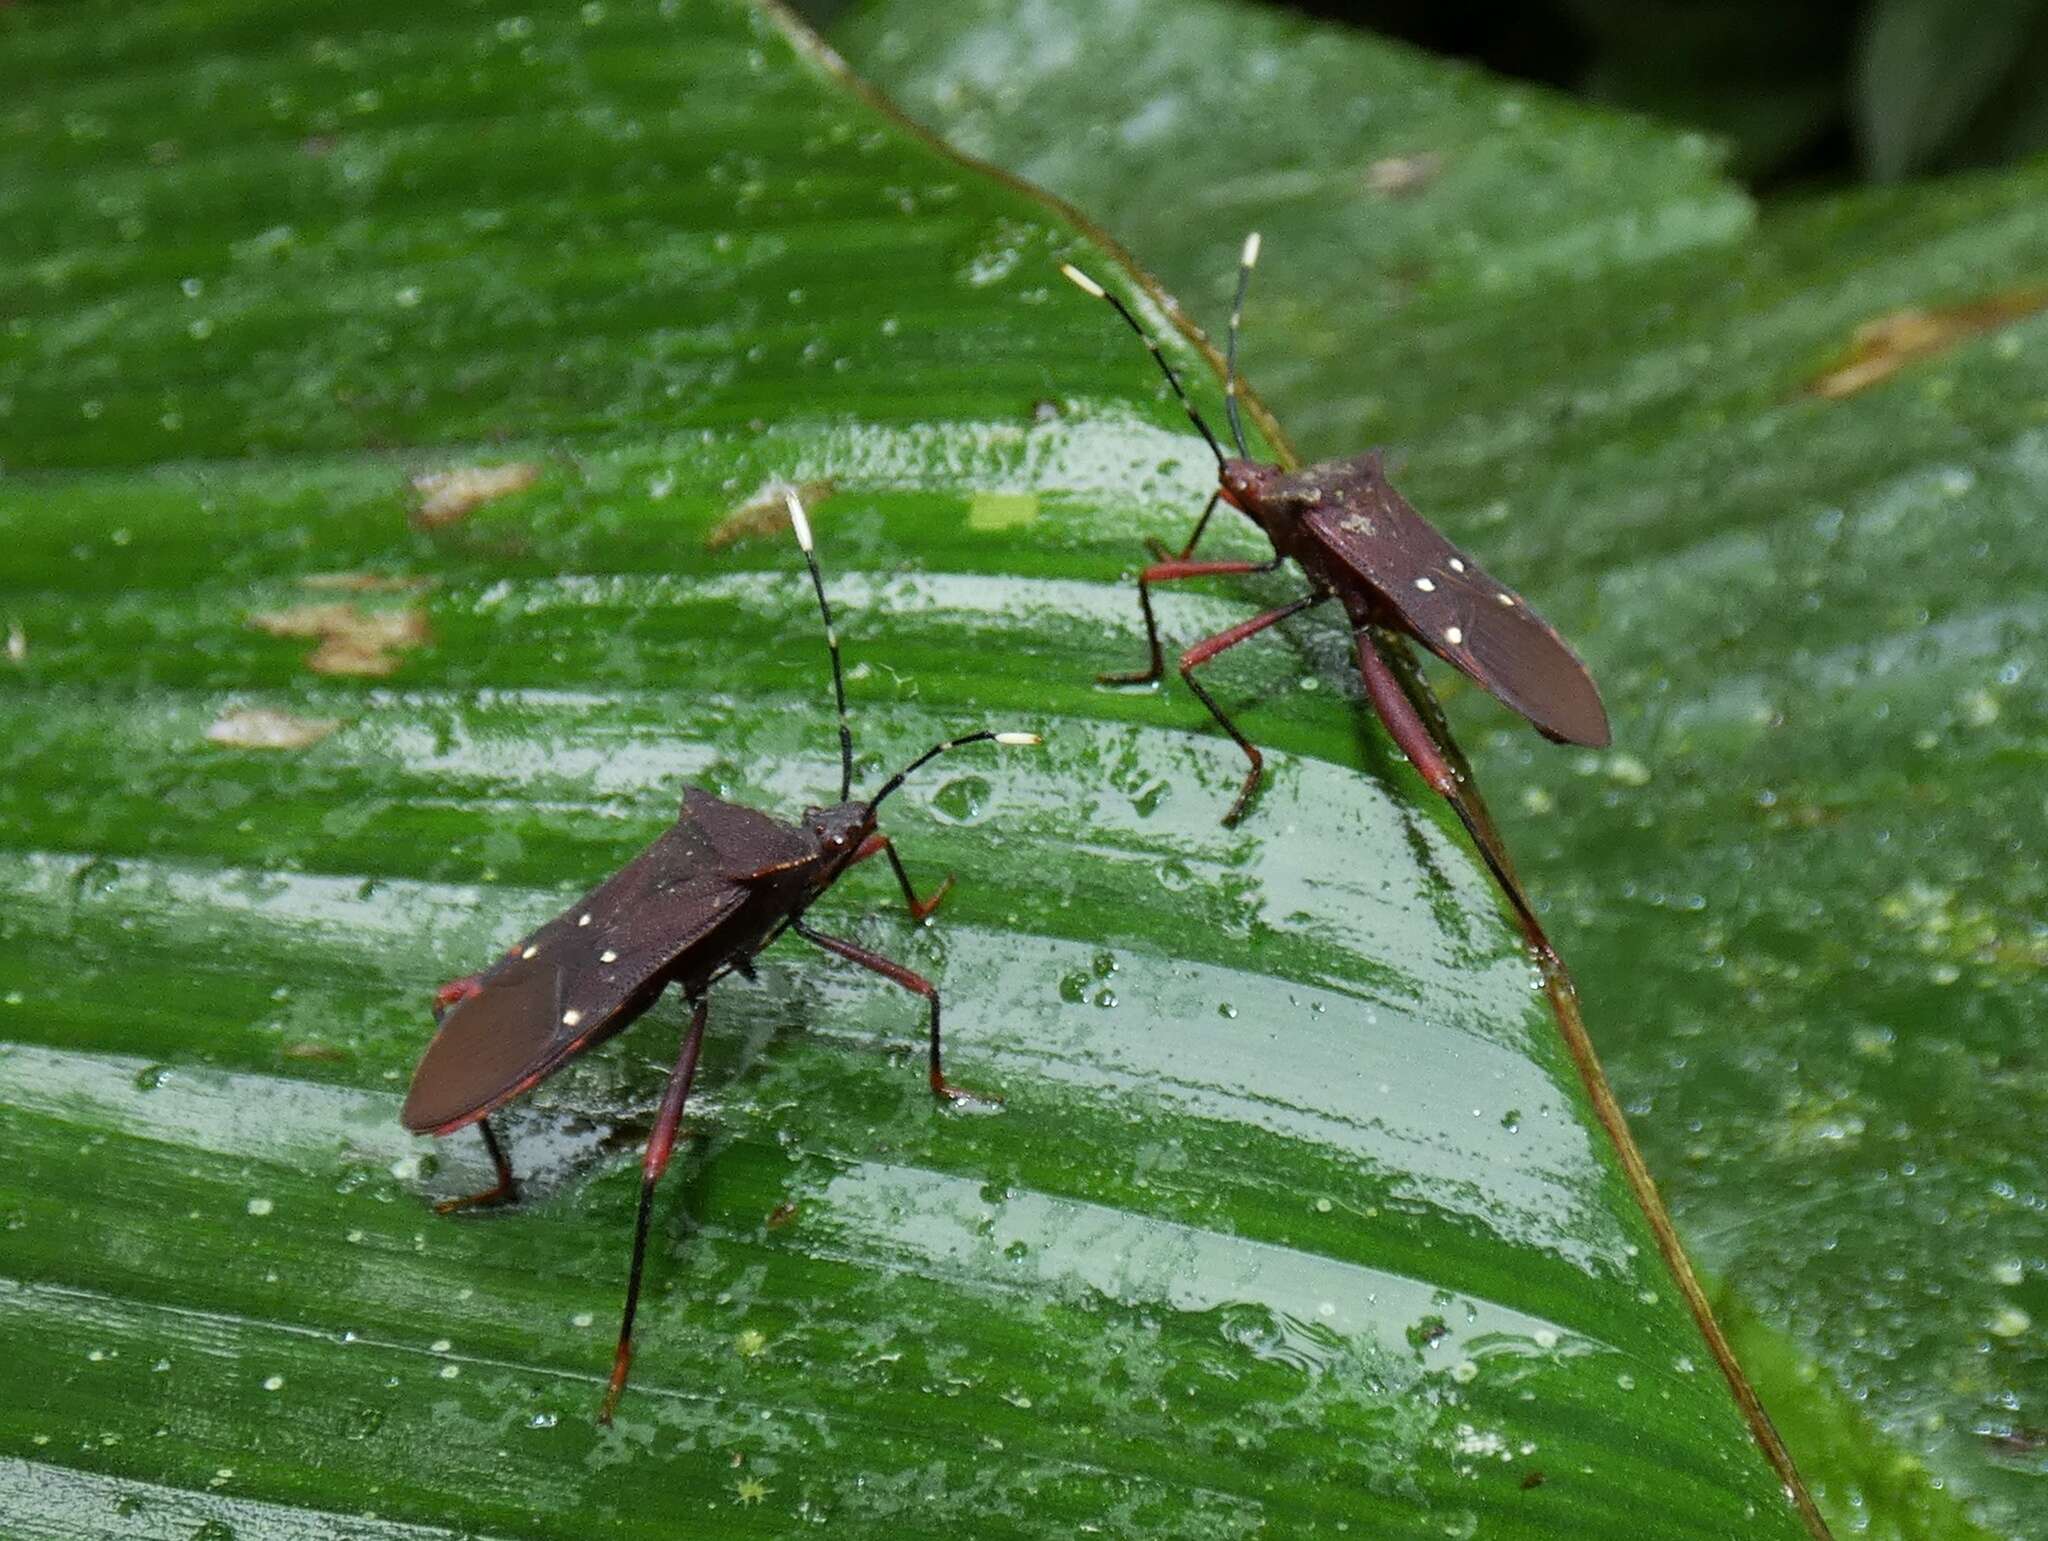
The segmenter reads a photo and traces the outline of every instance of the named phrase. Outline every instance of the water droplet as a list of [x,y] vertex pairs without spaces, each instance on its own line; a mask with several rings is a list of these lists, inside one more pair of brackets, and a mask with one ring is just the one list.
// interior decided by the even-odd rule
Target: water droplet
[[965,825],[975,823],[983,816],[993,791],[988,780],[978,775],[962,775],[947,780],[932,794],[932,806],[948,823]]
[[1424,1317],[1409,1326],[1406,1331],[1407,1340],[1415,1348],[1432,1348],[1449,1334],[1449,1326],[1443,1317],[1433,1314]]
[[1508,1109],[1501,1118],[1501,1125],[1503,1129],[1512,1134],[1518,1132],[1522,1115],[1519,1109]]
[[1091,980],[1088,974],[1079,970],[1073,970],[1062,976],[1058,988],[1061,999],[1072,1004],[1080,1004],[1086,997],[1086,992]]
[[1219,1016],[1227,1020],[1236,1020],[1238,1013],[1237,1009],[1231,1002],[1219,1002],[1218,1011]]
[[1093,1004],[1100,1008],[1114,1008],[1118,1003],[1118,999],[1113,989],[1106,986],[1098,990],[1093,999]]
[[1151,781],[1132,798],[1132,807],[1140,818],[1151,817],[1171,790],[1171,784],[1163,779]]
[[2027,1332],[2031,1325],[2031,1318],[2027,1312],[2015,1306],[2005,1305],[1996,1312],[1989,1323],[1989,1329],[1994,1335],[2004,1338],[2016,1338]]
[[137,1072],[134,1079],[134,1084],[138,1090],[146,1092],[156,1090],[169,1079],[172,1073],[170,1067],[160,1064],[152,1064]]

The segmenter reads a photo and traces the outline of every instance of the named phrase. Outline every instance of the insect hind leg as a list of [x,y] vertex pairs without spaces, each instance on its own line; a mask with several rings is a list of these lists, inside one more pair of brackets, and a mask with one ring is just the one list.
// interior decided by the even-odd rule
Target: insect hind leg
[[695,1002],[693,1018],[676,1065],[667,1084],[643,1158],[643,1174],[626,1295],[612,1370],[599,1414],[599,1423],[609,1425],[628,1381],[633,1355],[633,1334],[645,1263],[655,1188],[668,1165],[680,1125],[683,1108],[694,1079],[708,1013],[708,997]]
[[478,1119],[476,1125],[495,1170],[496,1182],[492,1187],[478,1192],[441,1201],[434,1205],[435,1213],[448,1214],[467,1209],[489,1207],[516,1202],[519,1192],[517,1178],[501,1145],[487,1118]]
[[1562,971],[1561,961],[1530,903],[1493,828],[1477,816],[1461,780],[1384,657],[1367,624],[1360,624],[1353,630],[1358,661],[1368,697],[1392,737],[1426,783],[1446,801],[1465,828],[1477,852],[1515,912],[1525,938],[1540,957]]

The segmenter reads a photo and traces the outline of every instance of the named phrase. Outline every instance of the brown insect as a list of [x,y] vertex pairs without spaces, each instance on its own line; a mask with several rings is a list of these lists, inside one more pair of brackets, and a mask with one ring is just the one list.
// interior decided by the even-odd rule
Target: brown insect
[[[1216,459],[1219,482],[1183,548],[1176,555],[1155,544],[1157,560],[1139,573],[1139,594],[1151,657],[1145,670],[1098,676],[1103,684],[1152,684],[1164,677],[1164,655],[1151,597],[1152,585],[1201,577],[1271,573],[1293,560],[1309,580],[1306,594],[1187,647],[1178,658],[1181,677],[1250,760],[1245,779],[1222,822],[1232,825],[1244,814],[1263,774],[1263,756],[1194,676],[1195,668],[1282,621],[1332,599],[1340,600],[1351,626],[1358,664],[1368,698],[1395,741],[1430,786],[1450,802],[1537,937],[1541,931],[1489,835],[1467,805],[1456,771],[1396,676],[1375,630],[1404,633],[1472,679],[1554,741],[1604,748],[1611,740],[1608,720],[1592,676],[1556,631],[1517,593],[1493,578],[1417,513],[1387,479],[1379,450],[1294,471],[1252,459],[1246,444],[1237,397],[1236,354],[1244,302],[1260,239],[1254,232],[1244,244],[1226,354],[1226,411],[1237,455],[1229,457],[1186,393],[1174,369],[1122,300],[1070,264],[1061,271],[1084,292],[1108,304],[1143,342]],[[1274,553],[1268,561],[1197,561],[1192,557],[1220,500],[1248,516],[1267,535]]]
[[440,987],[434,1003],[438,1029],[416,1071],[400,1116],[407,1130],[441,1137],[474,1124],[497,1173],[492,1188],[436,1205],[440,1212],[513,1201],[518,1183],[488,1117],[575,1058],[625,1029],[674,984],[693,1005],[692,1019],[648,1138],[622,1322],[600,1421],[609,1422],[627,1380],[655,1186],[669,1163],[706,1028],[709,988],[730,973],[753,978],[752,959],[786,930],[926,998],[929,1008],[929,1083],[934,1094],[951,1102],[976,1099],[942,1074],[939,991],[926,978],[862,946],[815,930],[804,921],[805,911],[850,867],[879,853],[888,857],[914,920],[925,920],[952,885],[950,875],[929,899],[918,898],[894,845],[876,829],[878,808],[918,767],[953,749],[977,743],[1037,744],[1035,734],[980,731],[942,742],[919,756],[865,801],[851,798],[853,755],[839,647],[803,508],[792,493],[787,504],[823,615],[838,713],[842,771],[840,802],[811,809],[794,825],[690,787],[675,824],[625,867],[521,941],[495,966]]

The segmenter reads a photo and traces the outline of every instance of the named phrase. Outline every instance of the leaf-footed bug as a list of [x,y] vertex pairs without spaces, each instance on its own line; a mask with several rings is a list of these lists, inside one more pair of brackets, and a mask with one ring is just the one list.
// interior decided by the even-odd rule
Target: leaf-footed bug
[[864,801],[852,798],[853,753],[839,645],[804,509],[792,493],[787,505],[824,621],[838,720],[842,777],[838,804],[811,808],[794,824],[689,787],[675,824],[623,868],[519,942],[496,965],[443,986],[435,996],[437,1031],[416,1071],[400,1116],[407,1130],[441,1137],[475,1124],[497,1173],[494,1187],[437,1205],[440,1212],[513,1200],[518,1183],[488,1117],[578,1056],[628,1027],[673,984],[690,1000],[693,1015],[647,1140],[626,1295],[614,1362],[599,1418],[608,1423],[627,1381],[655,1188],[669,1161],[697,1066],[712,985],[732,972],[752,978],[752,959],[787,930],[926,998],[929,1006],[928,1078],[932,1093],[951,1102],[976,1100],[942,1074],[939,991],[922,976],[858,944],[819,932],[805,922],[805,911],[851,866],[880,853],[888,858],[914,920],[926,919],[952,885],[950,875],[928,899],[919,899],[893,843],[877,830],[877,808],[918,768],[949,750],[983,742],[1029,746],[1040,741],[1030,733],[979,731],[941,742],[914,759]]
[[[1249,769],[1223,823],[1240,819],[1262,777],[1263,757],[1194,676],[1196,667],[1291,616],[1336,597],[1346,610],[1366,694],[1394,740],[1429,785],[1449,802],[1515,907],[1530,939],[1547,954],[1552,951],[1489,826],[1473,809],[1452,762],[1404,689],[1375,629],[1405,634],[1472,679],[1554,741],[1603,748],[1612,740],[1608,720],[1591,675],[1565,642],[1519,595],[1493,579],[1419,515],[1388,481],[1379,450],[1294,471],[1253,460],[1246,445],[1238,400],[1236,356],[1244,302],[1261,243],[1255,231],[1244,242],[1228,335],[1224,400],[1236,455],[1229,456],[1192,402],[1163,353],[1122,300],[1069,263],[1061,270],[1079,289],[1110,306],[1142,341],[1216,459],[1219,483],[1178,555],[1154,544],[1155,562],[1140,571],[1139,592],[1151,658],[1145,670],[1099,676],[1103,684],[1155,683],[1164,675],[1164,657],[1151,599],[1151,585],[1199,577],[1274,572],[1291,558],[1309,579],[1308,593],[1186,648],[1178,662],[1183,680],[1248,757]],[[1249,516],[1267,536],[1275,554],[1266,562],[1192,560],[1219,499]]]

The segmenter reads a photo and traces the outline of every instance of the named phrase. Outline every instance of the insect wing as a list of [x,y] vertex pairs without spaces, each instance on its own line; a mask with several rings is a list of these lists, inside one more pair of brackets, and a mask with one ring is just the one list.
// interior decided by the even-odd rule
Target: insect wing
[[744,805],[726,802],[699,788],[686,790],[682,819],[700,831],[713,848],[719,869],[735,876],[762,877],[807,863],[816,855],[816,845],[800,830]]
[[689,814],[620,871],[535,932],[478,980],[478,989],[449,1009],[415,1074],[400,1119],[406,1128],[441,1134],[479,1117],[545,1078],[581,1048],[625,1026],[657,996],[667,970],[691,947],[739,909],[751,891],[727,873],[714,840]]
[[1592,677],[1562,638],[1517,594],[1490,577],[1414,510],[1384,476],[1377,453],[1299,474],[1316,479],[1323,495],[1302,515],[1305,523],[1335,560],[1351,570],[1382,598],[1418,640],[1522,715],[1549,738],[1602,748],[1612,740],[1607,717]]

